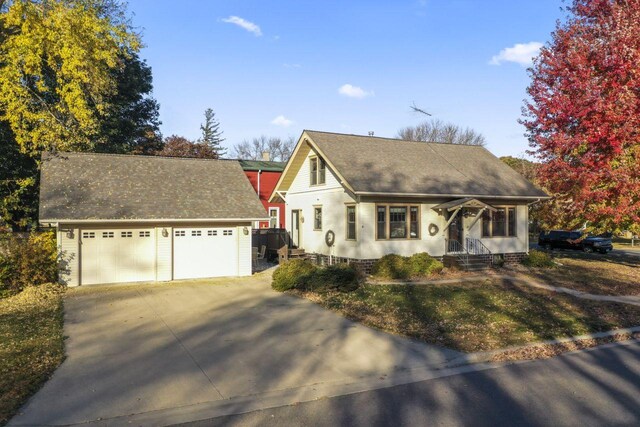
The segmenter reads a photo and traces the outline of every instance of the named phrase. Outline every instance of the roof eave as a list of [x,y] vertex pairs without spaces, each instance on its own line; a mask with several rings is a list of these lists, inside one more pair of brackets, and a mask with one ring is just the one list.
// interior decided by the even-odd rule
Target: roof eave
[[185,223],[197,223],[206,222],[210,223],[221,222],[243,222],[264,221],[268,221],[270,218],[267,216],[263,217],[235,218],[210,218],[188,219],[170,218],[148,219],[73,219],[69,218],[55,219],[49,219],[47,218],[38,220],[40,224],[79,223],[77,224],[90,223],[169,223],[176,223],[180,222]]
[[450,197],[467,198],[512,199],[542,200],[546,200],[552,198],[549,196],[527,195],[489,195],[469,194],[465,194],[421,193],[409,193],[387,192],[371,192],[357,191],[353,193],[360,196],[381,196],[404,197]]

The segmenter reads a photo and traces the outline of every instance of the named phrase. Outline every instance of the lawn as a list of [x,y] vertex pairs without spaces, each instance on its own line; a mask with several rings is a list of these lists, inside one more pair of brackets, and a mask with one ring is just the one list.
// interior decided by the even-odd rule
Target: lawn
[[64,359],[62,289],[54,284],[28,288],[18,295],[0,299],[0,425],[5,424],[26,400],[45,382]]
[[585,254],[578,252],[564,252],[556,251],[552,252],[555,261],[561,264],[557,268],[547,269],[529,269],[522,267],[518,268],[519,271],[550,285],[570,288],[589,293],[604,295],[640,295],[640,257],[614,251],[606,255],[598,254]]
[[393,333],[466,352],[484,351],[558,338],[640,325],[640,307],[591,301],[531,288],[522,288],[501,280],[495,279],[475,283],[431,285],[366,285],[351,293],[317,293],[294,291],[292,293],[305,297],[325,307],[366,325]]

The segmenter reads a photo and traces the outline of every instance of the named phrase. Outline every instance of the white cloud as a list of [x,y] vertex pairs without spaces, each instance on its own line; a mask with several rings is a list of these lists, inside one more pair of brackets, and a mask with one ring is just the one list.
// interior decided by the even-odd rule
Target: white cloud
[[279,115],[271,121],[272,124],[283,127],[289,127],[293,122],[292,120],[288,119],[283,115]]
[[539,42],[530,42],[523,44],[519,43],[511,47],[506,48],[500,51],[499,55],[494,55],[489,63],[492,65],[499,65],[505,62],[514,62],[524,66],[528,66],[532,64],[532,59],[538,55],[543,44]]
[[338,89],[338,93],[345,96],[355,98],[362,98],[374,95],[373,91],[369,92],[357,86],[354,86],[350,84],[344,84]]
[[262,36],[262,32],[259,26],[251,22],[237,16],[231,16],[228,18],[222,19],[222,22],[229,23],[236,25],[252,33],[256,36]]
[[301,64],[297,63],[285,63],[284,62],[283,67],[288,68],[301,68]]

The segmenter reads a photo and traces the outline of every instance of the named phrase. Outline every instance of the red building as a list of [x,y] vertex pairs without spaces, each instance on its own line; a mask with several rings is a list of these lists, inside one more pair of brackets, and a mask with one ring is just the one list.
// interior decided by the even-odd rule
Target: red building
[[278,181],[286,165],[286,162],[278,162],[258,160],[239,160],[241,166],[256,191],[270,218],[270,221],[259,222],[259,228],[285,228],[285,207],[284,203],[269,203],[268,200]]

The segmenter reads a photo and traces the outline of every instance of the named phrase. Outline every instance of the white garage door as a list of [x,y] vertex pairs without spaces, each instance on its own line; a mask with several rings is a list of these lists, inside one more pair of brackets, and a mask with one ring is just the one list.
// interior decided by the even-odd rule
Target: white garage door
[[175,228],[173,242],[174,270],[174,279],[202,278],[228,276],[238,276],[238,238],[236,228],[208,228]]
[[137,229],[116,229],[80,230],[81,248],[80,256],[81,272],[81,284],[86,285],[91,284],[124,282],[151,281],[155,280],[155,234],[153,229],[147,228]]

